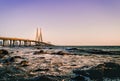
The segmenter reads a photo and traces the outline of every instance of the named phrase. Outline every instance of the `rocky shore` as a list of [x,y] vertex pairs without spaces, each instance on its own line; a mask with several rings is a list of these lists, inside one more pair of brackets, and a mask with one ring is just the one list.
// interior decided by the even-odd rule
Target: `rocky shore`
[[[113,56],[112,54],[112,56],[108,54],[109,55],[103,55],[95,54],[77,55],[69,53],[69,51],[62,50],[58,49],[59,50],[51,49],[46,49],[28,48],[21,48],[17,47],[15,48],[0,48],[0,81],[109,81],[109,79],[115,79],[119,81],[120,79],[120,55],[117,54]],[[69,50],[71,50],[70,48]],[[92,51],[91,53],[93,53]]]

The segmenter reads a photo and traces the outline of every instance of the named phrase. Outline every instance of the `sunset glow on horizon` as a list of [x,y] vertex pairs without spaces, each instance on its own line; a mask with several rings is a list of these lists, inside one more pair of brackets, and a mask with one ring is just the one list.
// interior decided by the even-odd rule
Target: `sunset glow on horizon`
[[51,42],[52,44],[59,45],[120,45],[120,0],[0,0],[0,36],[9,37],[14,37],[31,39],[35,39],[36,31],[37,28],[41,28],[42,30],[43,37],[43,41],[47,42]]

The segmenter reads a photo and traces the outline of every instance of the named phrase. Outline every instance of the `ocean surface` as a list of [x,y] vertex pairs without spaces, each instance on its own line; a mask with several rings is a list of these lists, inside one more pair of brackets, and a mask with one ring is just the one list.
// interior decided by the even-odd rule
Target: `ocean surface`
[[[54,46],[52,47],[51,45],[51,48],[57,49],[61,49],[66,50],[67,48],[70,53],[69,49],[71,49],[71,53],[72,52],[76,54],[76,53],[79,54],[83,54],[83,51],[79,51],[82,50],[87,50],[85,51],[90,50],[97,50],[95,51],[99,50],[98,51],[100,50],[109,52],[110,51],[114,51],[112,52],[117,51],[119,52],[120,50],[120,46]],[[72,51],[71,47],[72,48],[74,49]],[[49,46],[49,48],[50,48],[50,47]],[[114,55],[114,54],[113,53],[113,55]]]
[[51,46],[47,47],[41,46],[36,46],[32,47],[0,47],[0,81],[120,81],[120,46]]
[[85,49],[96,49],[100,50],[113,51],[120,51],[120,46],[50,46],[53,48],[57,49],[61,49],[72,48]]

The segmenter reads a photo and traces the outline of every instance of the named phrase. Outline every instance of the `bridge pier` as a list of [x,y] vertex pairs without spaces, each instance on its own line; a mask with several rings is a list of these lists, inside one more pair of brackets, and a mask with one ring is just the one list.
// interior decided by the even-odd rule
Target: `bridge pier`
[[5,40],[3,40],[2,45],[3,46],[5,46]]
[[24,46],[27,46],[27,41],[24,41]]
[[21,39],[19,42],[19,46],[21,46]]
[[31,46],[31,41],[29,45]]
[[12,45],[14,48],[15,44],[15,40],[13,40]]
[[9,44],[9,40],[3,40],[2,45],[3,46],[7,46]]
[[28,46],[31,46],[31,41],[29,41],[28,44]]
[[10,46],[12,46],[12,40],[8,40],[10,41]]

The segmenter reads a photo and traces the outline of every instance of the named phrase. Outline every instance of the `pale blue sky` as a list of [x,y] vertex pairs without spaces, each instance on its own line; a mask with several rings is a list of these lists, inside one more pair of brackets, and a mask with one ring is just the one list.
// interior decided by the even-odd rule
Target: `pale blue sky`
[[35,35],[36,29],[37,27],[42,28],[43,38],[45,42],[49,41],[54,44],[61,45],[120,45],[120,0],[0,0],[0,36],[13,37],[19,37],[31,39],[35,39]]

